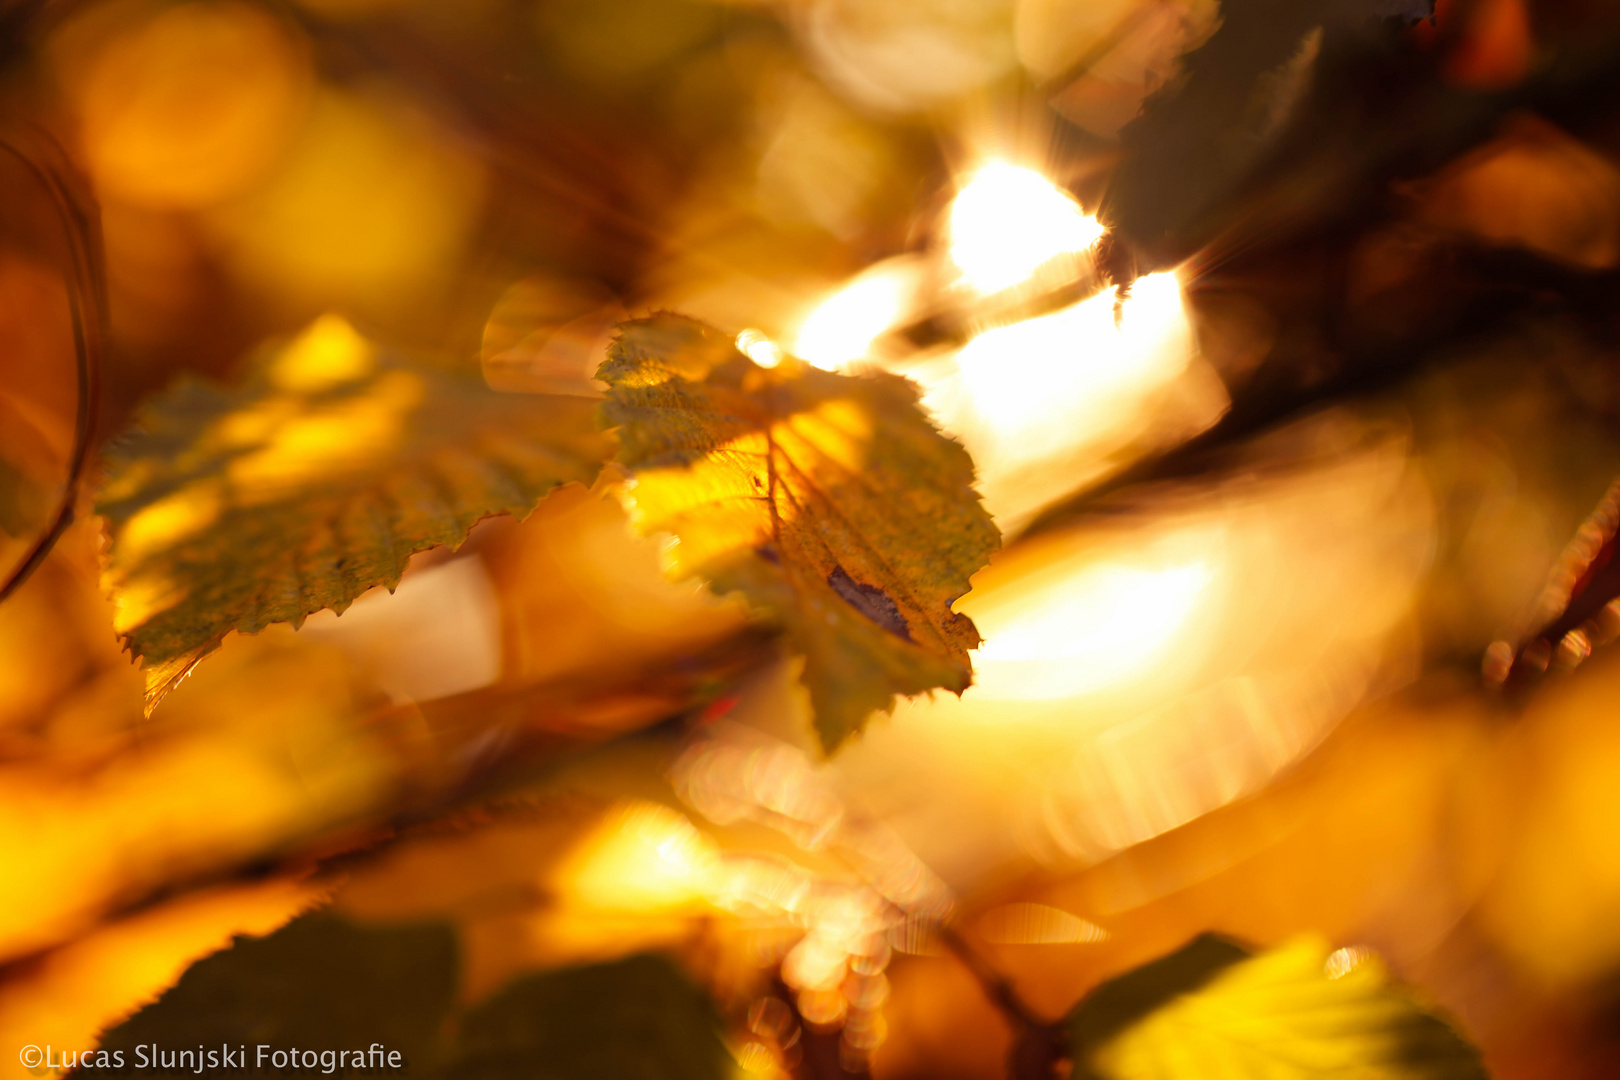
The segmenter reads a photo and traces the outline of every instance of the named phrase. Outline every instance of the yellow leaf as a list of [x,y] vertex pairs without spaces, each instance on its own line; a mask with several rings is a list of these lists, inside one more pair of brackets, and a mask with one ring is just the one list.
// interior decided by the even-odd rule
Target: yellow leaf
[[625,324],[597,376],[610,386],[603,417],[618,428],[621,461],[634,474],[626,486],[634,522],[645,533],[673,533],[667,561],[674,577],[704,576],[718,592],[737,592],[781,625],[805,660],[804,676],[823,746],[833,748],[897,695],[944,688],[960,693],[972,679],[967,652],[980,641],[972,622],[951,608],[998,542],[998,534],[972,487],[973,465],[965,450],[936,430],[917,405],[917,389],[905,379],[882,373],[854,377],[823,371],[790,358],[768,371],[746,357],[726,337],[694,320],[665,314]]
[[276,622],[298,623],[327,606],[339,611],[373,585],[397,586],[410,554],[439,544],[459,545],[475,521],[498,513],[526,514],[558,483],[591,481],[607,454],[607,441],[596,432],[591,402],[575,397],[502,395],[488,390],[477,375],[403,360],[380,352],[340,319],[327,315],[282,349],[267,354],[240,387],[228,390],[193,381],[182,383],[146,408],[135,433],[108,453],[109,475],[98,506],[108,530],[104,580],[115,601],[115,628],[145,665],[148,710],[230,631],[254,632]]
[[1204,935],[1182,949],[1101,986],[1072,1011],[1066,1021],[1076,1080],[1181,1080],[1374,1080],[1484,1080],[1486,1074],[1476,1051],[1444,1021],[1427,1012],[1389,982],[1379,962],[1362,949],[1332,950],[1317,939],[1303,938],[1254,956],[1224,939]]

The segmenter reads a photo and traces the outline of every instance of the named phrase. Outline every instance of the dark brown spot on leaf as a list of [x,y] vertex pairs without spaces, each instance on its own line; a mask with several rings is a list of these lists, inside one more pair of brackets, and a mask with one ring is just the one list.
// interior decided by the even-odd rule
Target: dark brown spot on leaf
[[836,567],[828,577],[827,582],[839,596],[875,623],[906,641],[912,640],[907,624],[896,603],[882,589],[856,581],[841,567]]

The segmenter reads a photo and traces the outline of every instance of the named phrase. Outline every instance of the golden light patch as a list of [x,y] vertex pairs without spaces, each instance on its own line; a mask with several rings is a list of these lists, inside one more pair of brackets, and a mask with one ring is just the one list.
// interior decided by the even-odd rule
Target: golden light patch
[[[666,571],[677,576],[698,571],[716,558],[760,547],[772,539],[774,520],[786,521],[797,516],[799,505],[792,492],[805,492],[824,473],[858,473],[864,464],[872,433],[871,418],[857,402],[834,399],[772,425],[769,435],[757,431],[729,441],[690,466],[644,471],[640,482],[629,491],[627,500],[635,526],[645,531],[679,531],[681,539],[663,550]],[[772,453],[779,472],[776,491],[772,491],[764,459]]]
[[771,434],[780,452],[796,462],[816,462],[821,459],[851,473],[858,473],[865,463],[873,432],[871,418],[861,405],[851,399],[834,399],[805,412],[796,413],[773,426]]
[[134,565],[153,553],[164,549],[212,524],[218,518],[222,505],[222,484],[216,479],[200,481],[183,488],[143,508],[130,519],[120,533],[118,539],[124,558]]
[[407,372],[395,371],[381,377],[365,394],[288,422],[278,429],[263,448],[232,461],[227,469],[230,482],[251,500],[256,496],[274,498],[289,488],[375,461],[395,447],[402,436],[404,419],[423,397],[422,381]]
[[271,380],[279,389],[305,393],[317,393],[347,383],[358,381],[371,373],[375,365],[375,347],[358,333],[344,318],[335,314],[326,314],[317,319],[274,361],[270,369]]
[[695,572],[716,557],[757,547],[771,538],[771,514],[762,461],[769,447],[764,433],[751,433],[726,444],[692,465],[646,471],[628,494],[627,502],[634,524],[644,531],[680,531],[682,542],[665,550],[666,570],[674,575]]
[[279,165],[260,187],[206,219],[234,272],[250,285],[297,302],[344,300],[375,310],[397,310],[412,303],[456,262],[469,230],[476,224],[486,179],[480,163],[425,119],[385,97],[369,97],[327,90],[317,93],[307,121]]
[[92,61],[87,77],[76,86],[86,159],[100,189],[130,203],[155,207],[196,207],[213,204],[248,188],[281,153],[307,108],[312,77],[307,52],[288,27],[259,8],[242,3],[191,3],[178,5],[106,46]]
[[[288,396],[268,399],[226,415],[214,426],[213,435],[227,447],[246,447],[267,442],[276,431],[299,414],[301,410],[301,404]],[[201,444],[207,446],[208,439]]]
[[720,854],[714,842],[695,828],[686,817],[662,805],[639,801],[627,804],[605,820],[560,867],[556,879],[559,890],[581,906],[597,910],[654,913],[706,906],[706,896],[713,890]]
[[155,574],[144,574],[121,584],[114,594],[113,628],[116,633],[123,634],[142,625],[154,616],[177,605],[185,598],[184,590],[164,576]]

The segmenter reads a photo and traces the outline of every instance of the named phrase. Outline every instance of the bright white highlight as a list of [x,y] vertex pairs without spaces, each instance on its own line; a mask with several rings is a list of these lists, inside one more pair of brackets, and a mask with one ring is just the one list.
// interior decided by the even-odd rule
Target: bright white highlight
[[1103,474],[1120,455],[1135,455],[1150,446],[1170,444],[1207,427],[1228,405],[1224,388],[1196,353],[1175,274],[1162,272],[1137,279],[1116,320],[1117,291],[1110,290],[1051,314],[987,330],[962,348],[951,363],[908,372],[925,387],[925,404],[947,430],[965,443],[979,468],[979,490],[1003,529],[1015,529],[1043,505]]
[[1114,291],[1100,294],[1060,312],[986,331],[960,352],[958,364],[975,409],[997,433],[1027,446],[1057,446],[1120,420],[1119,411],[1134,412],[1125,401],[1142,396],[1142,387],[1159,384],[1178,373],[1186,365],[1186,352],[1176,347],[1185,323],[1178,284],[1172,273],[1150,275],[1137,281],[1116,326]]
[[1050,258],[1086,250],[1102,235],[1103,227],[1093,218],[1085,215],[1077,203],[1036,171],[996,161],[981,168],[956,197],[949,216],[950,254],[973,288],[988,294],[1023,282]]
[[801,327],[792,350],[795,355],[820,368],[834,370],[866,357],[874,340],[899,319],[910,297],[912,284],[906,274],[880,269],[860,275],[813,310]]
[[1060,698],[1091,692],[1138,674],[1158,659],[1184,627],[1200,603],[1214,571],[1203,559],[1159,567],[1085,561],[1037,571],[1041,588],[1022,589],[1015,602],[999,610],[974,612],[986,639],[975,658],[979,696],[1004,699]]

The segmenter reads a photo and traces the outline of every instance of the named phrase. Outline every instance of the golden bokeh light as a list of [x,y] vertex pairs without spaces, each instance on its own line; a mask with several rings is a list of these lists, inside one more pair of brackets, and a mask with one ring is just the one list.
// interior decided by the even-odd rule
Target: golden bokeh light
[[[1305,425],[1298,438],[1321,440],[1320,459],[1295,474],[1233,482],[1217,500],[1163,491],[1150,503],[1031,538],[1001,553],[956,607],[973,618],[986,639],[975,655],[975,683],[962,696],[908,701],[838,756],[833,772],[853,788],[884,791],[902,839],[935,869],[969,862],[981,868],[1023,858],[1051,866],[1086,864],[1164,833],[1260,788],[1317,744],[1381,676],[1410,669],[1412,644],[1396,632],[1409,613],[1432,542],[1432,504],[1400,438],[1379,430],[1339,431],[1330,416]],[[948,806],[928,796],[946,788],[953,793]]]
[[388,94],[325,90],[317,94],[306,123],[278,166],[252,191],[209,216],[208,226],[225,248],[234,270],[246,281],[285,303],[361,304],[391,313],[410,303],[451,267],[479,213],[486,179],[481,164],[423,116],[409,112]]
[[395,369],[382,376],[364,392],[289,420],[275,428],[263,446],[228,462],[227,471],[230,482],[246,502],[267,501],[282,497],[288,489],[306,479],[372,463],[397,445],[407,416],[423,401],[423,382],[410,372]]
[[937,107],[981,88],[1010,70],[1016,63],[1011,42],[1010,5],[1003,0],[969,3],[941,2],[937,0],[806,0],[793,5],[799,40],[826,81],[843,96],[866,109],[882,113],[907,113]]
[[615,325],[625,314],[608,291],[592,281],[551,274],[535,274],[510,284],[498,299],[485,324],[480,354],[486,382],[494,389],[509,392],[600,396],[602,385],[593,378],[602,363]]
[[[1059,1034],[1091,990],[1207,931],[1263,953],[1301,933],[1287,969],[1320,990],[1397,972],[1507,1080],[1602,1073],[1620,965],[1620,726],[1613,498],[1593,502],[1620,471],[1620,390],[1610,315],[1620,259],[1619,110],[1620,20],[1596,3],[1552,17],[1528,0],[1460,0],[1349,35],[1345,11],[1274,19],[1215,0],[64,0],[5,4],[9,167],[0,182],[0,554],[26,553],[63,507],[72,521],[0,611],[0,1031],[20,1046],[92,1044],[152,1002],[157,1021],[208,974],[162,1000],[196,958],[321,910],[357,928],[430,928],[457,973],[423,1039],[476,1072],[506,1034],[570,1049],[683,1064],[573,990],[554,1014],[531,992],[567,968],[740,1080],[838,1074],[888,1080],[1125,1071],[1155,1060],[1116,1033],[1094,1052]],[[1458,73],[1485,44],[1512,60],[1511,92],[1468,96],[1466,114],[1410,107],[1485,85]],[[399,1018],[429,989],[412,978],[351,999]],[[638,973],[655,973],[706,1017],[687,1031]],[[1184,1040],[1185,996],[1129,1026]],[[298,981],[284,993],[292,1031],[320,998]]]
[[329,313],[320,317],[297,337],[286,350],[275,358],[270,369],[271,380],[278,388],[295,393],[317,393],[363,378],[374,369],[375,346],[360,335],[347,320],[338,315]]
[[99,188],[108,196],[144,206],[183,208],[207,206],[245,190],[271,166],[285,148],[307,107],[312,77],[306,47],[291,27],[254,4],[212,0],[177,4],[111,40],[89,60],[87,74],[70,85],[82,119],[85,154]]
[[578,904],[589,909],[622,912],[666,912],[694,910],[707,904],[707,898],[715,891],[720,855],[712,840],[700,833],[683,815],[659,804],[633,801],[610,815],[562,864],[555,875],[559,886]]
[[188,485],[146,506],[131,518],[124,528],[121,540],[126,556],[136,564],[148,555],[164,549],[204,528],[216,520],[223,506],[224,486],[218,477]]

